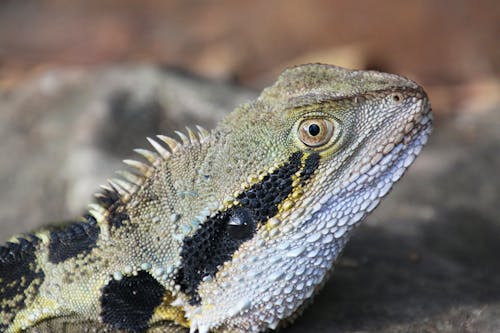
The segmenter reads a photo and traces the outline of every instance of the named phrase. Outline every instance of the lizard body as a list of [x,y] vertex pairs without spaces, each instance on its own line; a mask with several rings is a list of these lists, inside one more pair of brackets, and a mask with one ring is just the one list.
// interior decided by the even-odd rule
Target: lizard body
[[431,131],[430,105],[423,89],[414,82],[399,76],[371,71],[354,71],[328,65],[312,64],[289,68],[254,101],[238,107],[211,132],[201,129],[179,134],[180,141],[158,135],[160,143],[150,140],[156,151],[137,150],[149,162],[125,161],[136,170],[122,173],[123,179],[113,180],[100,194],[83,219],[66,225],[48,228],[13,239],[0,249],[0,331],[10,333],[27,332],[181,332],[189,328],[191,332],[257,332],[273,328],[295,317],[321,286],[356,225],[374,209],[417,156]]

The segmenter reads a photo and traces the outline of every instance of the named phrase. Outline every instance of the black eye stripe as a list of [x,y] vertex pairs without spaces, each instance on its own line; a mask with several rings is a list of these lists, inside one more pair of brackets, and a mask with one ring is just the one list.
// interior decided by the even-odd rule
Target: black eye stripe
[[[200,228],[190,237],[185,238],[181,252],[181,265],[174,281],[181,286],[181,290],[190,297],[190,303],[194,305],[201,302],[197,289],[202,280],[206,276],[214,277],[220,266],[225,262],[231,260],[232,256],[242,243],[252,238],[256,231],[258,225],[264,223],[278,213],[278,205],[286,199],[292,191],[293,176],[302,168],[300,175],[302,184],[306,182],[318,166],[319,162],[319,155],[315,153],[308,156],[303,167],[302,162],[303,152],[297,152],[292,154],[287,163],[270,174],[266,175],[261,182],[255,184],[240,194],[237,198],[239,205],[220,212],[215,216],[204,221]],[[247,223],[246,229],[237,231],[228,227],[228,223],[237,216]]]
[[305,162],[305,164],[303,169],[300,175],[301,183],[303,185],[307,182],[318,167],[319,166],[320,156],[318,153],[314,153],[309,155]]
[[268,175],[266,175],[262,181],[252,186],[237,197],[242,206],[250,210],[258,222],[261,223],[273,216],[278,212],[278,204],[282,202],[292,191],[292,177],[301,167],[301,159],[303,154],[300,152],[295,152],[290,158],[287,164]]

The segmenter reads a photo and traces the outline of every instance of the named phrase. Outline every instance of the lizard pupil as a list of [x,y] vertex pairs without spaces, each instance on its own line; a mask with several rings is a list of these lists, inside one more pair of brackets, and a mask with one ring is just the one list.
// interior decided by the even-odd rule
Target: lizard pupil
[[320,132],[320,126],[319,126],[316,124],[312,124],[308,127],[308,131],[311,136],[317,136]]

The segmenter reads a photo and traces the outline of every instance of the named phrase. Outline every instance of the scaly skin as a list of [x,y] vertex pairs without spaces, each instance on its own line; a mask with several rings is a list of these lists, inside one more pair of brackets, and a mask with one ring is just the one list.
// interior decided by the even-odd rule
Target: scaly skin
[[430,107],[425,92],[415,83],[399,76],[369,71],[353,71],[327,65],[313,64],[287,69],[272,86],[264,90],[257,100],[239,107],[209,133],[202,129],[180,136],[182,143],[159,135],[163,145],[151,140],[156,152],[138,150],[150,163],[126,161],[138,171],[123,173],[124,180],[113,181],[81,221],[15,238],[0,250],[0,331],[67,332],[73,331],[180,332],[190,327],[190,332],[259,332],[293,319],[324,282],[355,226],[374,209],[419,153],[431,130]]

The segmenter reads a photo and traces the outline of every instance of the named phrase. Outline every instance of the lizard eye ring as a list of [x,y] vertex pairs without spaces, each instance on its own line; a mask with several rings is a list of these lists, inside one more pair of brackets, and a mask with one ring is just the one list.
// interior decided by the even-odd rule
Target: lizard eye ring
[[318,147],[324,145],[329,142],[333,135],[335,127],[333,122],[328,119],[318,118],[316,119],[308,119],[304,120],[299,124],[298,131],[298,137],[302,143],[309,147]]

